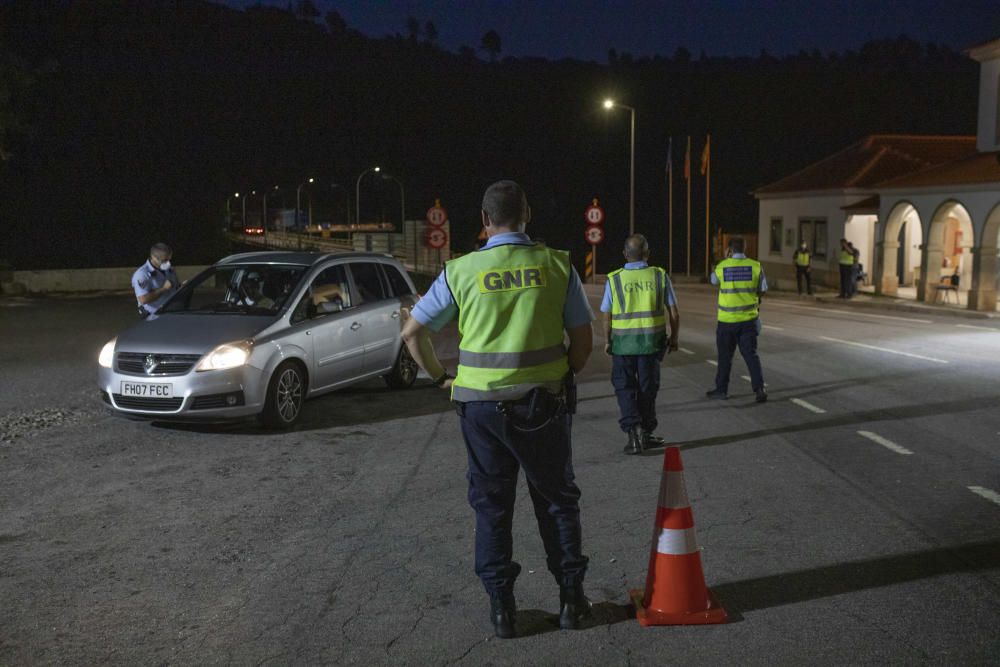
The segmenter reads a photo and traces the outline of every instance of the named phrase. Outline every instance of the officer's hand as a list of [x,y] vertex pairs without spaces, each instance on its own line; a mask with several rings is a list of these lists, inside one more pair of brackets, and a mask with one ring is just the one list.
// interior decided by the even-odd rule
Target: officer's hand
[[675,337],[670,337],[668,345],[668,352],[674,352],[678,350],[678,339]]
[[450,389],[453,383],[454,378],[448,377],[440,386],[440,388],[447,390],[451,390]]
[[607,343],[604,347],[604,351],[606,355],[611,356],[612,356],[611,348],[611,344]]
[[168,279],[163,283],[162,289],[167,290],[171,289],[173,286],[172,282]]

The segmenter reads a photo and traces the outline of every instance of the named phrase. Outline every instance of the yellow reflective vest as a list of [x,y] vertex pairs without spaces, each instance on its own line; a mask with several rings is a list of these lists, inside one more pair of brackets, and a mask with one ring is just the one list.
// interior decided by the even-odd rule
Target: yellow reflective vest
[[508,244],[480,250],[446,263],[445,278],[459,310],[458,322],[460,337],[458,370],[452,386],[452,399],[456,401],[496,401],[520,399],[535,387],[542,386],[556,390],[569,369],[564,339],[563,315],[571,269],[568,253],[536,245]]
[[798,251],[795,256],[795,265],[802,267],[808,267],[810,264],[810,255],[808,252],[804,252]]
[[838,261],[840,265],[853,265],[855,260],[854,255],[849,250],[841,249],[839,253]]
[[718,264],[715,269],[715,274],[719,284],[718,307],[718,321],[728,323],[751,321],[758,317],[759,292],[761,269],[759,262],[748,258],[739,259],[727,258]]
[[657,353],[664,348],[666,339],[664,299],[667,281],[665,270],[658,267],[647,267],[639,269],[618,269],[608,274],[608,281],[611,298],[611,353],[619,355],[644,355]]

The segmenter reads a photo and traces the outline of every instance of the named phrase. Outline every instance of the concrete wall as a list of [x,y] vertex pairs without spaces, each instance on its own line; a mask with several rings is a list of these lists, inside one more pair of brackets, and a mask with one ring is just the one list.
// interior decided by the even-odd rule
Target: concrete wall
[[981,63],[980,70],[979,104],[978,115],[977,147],[980,152],[990,152],[1000,149],[1000,58],[995,58]]
[[[138,267],[118,267],[110,268],[76,269],[32,271],[12,271],[12,280],[0,283],[0,292],[6,294],[64,292],[73,292],[131,290],[131,277]],[[182,281],[194,277],[208,266],[179,266],[174,269]]]

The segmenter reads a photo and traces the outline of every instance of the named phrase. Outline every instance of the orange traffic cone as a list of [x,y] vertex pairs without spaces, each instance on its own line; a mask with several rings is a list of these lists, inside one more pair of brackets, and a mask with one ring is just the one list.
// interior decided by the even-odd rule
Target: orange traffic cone
[[711,591],[706,587],[695,535],[693,515],[689,505],[679,447],[668,447],[665,452],[661,483],[645,591],[633,589],[630,594],[636,609],[637,619],[642,626],[662,625],[723,623],[727,618],[727,614]]

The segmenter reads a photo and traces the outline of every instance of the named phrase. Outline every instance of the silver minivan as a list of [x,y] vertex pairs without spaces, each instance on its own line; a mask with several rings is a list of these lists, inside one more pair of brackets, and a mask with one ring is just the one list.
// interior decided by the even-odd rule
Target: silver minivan
[[419,370],[401,340],[402,310],[411,308],[418,296],[406,271],[393,257],[372,253],[332,254],[270,251],[228,256],[187,282],[156,313],[110,340],[100,352],[98,378],[102,400],[118,413],[161,420],[200,421],[256,416],[269,428],[289,428],[300,416],[304,399],[381,375],[390,388],[409,388],[414,382]]

